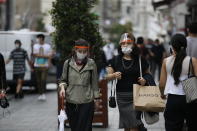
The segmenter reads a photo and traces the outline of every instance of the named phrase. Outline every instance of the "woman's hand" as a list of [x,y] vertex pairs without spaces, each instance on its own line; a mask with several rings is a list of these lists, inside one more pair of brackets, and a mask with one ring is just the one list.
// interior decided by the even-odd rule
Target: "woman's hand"
[[161,95],[161,98],[165,100],[166,99],[166,95]]
[[139,77],[138,79],[138,83],[140,83],[140,85],[144,86],[146,84],[146,80],[142,77]]
[[62,86],[60,91],[59,94],[60,97],[65,97],[65,90],[63,86]]
[[117,72],[113,73],[114,77],[118,79],[121,79],[122,75],[122,73],[120,72]]

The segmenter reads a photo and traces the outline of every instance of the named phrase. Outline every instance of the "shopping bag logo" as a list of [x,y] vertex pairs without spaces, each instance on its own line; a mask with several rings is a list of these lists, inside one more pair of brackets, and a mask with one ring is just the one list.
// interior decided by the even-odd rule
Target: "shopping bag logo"
[[141,111],[148,111],[157,112],[161,112],[163,111],[165,106],[165,101],[159,96],[161,96],[160,91],[158,86],[143,86],[136,84],[134,84],[133,87],[134,106],[135,109]]

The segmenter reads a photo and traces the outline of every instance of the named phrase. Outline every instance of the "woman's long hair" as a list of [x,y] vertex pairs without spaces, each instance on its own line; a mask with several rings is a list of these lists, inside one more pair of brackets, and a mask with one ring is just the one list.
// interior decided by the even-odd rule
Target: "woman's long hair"
[[186,53],[187,41],[185,36],[181,34],[175,34],[171,39],[170,45],[171,44],[173,48],[176,53],[175,62],[174,60],[174,65],[173,65],[171,74],[172,74],[175,81],[175,83],[173,84],[177,85],[181,82],[180,81],[179,79],[182,71],[182,65],[183,61],[187,54]]

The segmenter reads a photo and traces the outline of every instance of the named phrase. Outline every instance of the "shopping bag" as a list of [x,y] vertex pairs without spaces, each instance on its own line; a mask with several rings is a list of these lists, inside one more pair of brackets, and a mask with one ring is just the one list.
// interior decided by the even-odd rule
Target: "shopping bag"
[[115,94],[116,90],[115,92],[116,89],[117,79],[116,79],[112,81],[111,84],[111,94],[109,98],[109,107],[114,108],[116,108],[116,99]]
[[181,82],[184,90],[185,92],[186,98],[186,102],[188,103],[197,102],[197,76],[195,76],[192,62],[192,58],[190,58],[190,61],[188,73],[188,78],[185,80],[184,80]]
[[67,117],[64,106],[64,97],[61,97],[61,104],[60,102],[61,106],[60,109],[61,107],[60,114],[58,115],[59,125],[59,131],[64,131],[64,121],[67,120]]
[[143,86],[136,84],[134,84],[133,87],[133,91],[134,107],[135,109],[141,111],[159,112],[163,112],[163,111],[165,107],[165,102],[161,97],[160,91],[158,86]]
[[159,113],[157,112],[146,112],[142,113],[144,114],[144,119],[147,125],[148,124],[149,125],[154,124],[159,121]]

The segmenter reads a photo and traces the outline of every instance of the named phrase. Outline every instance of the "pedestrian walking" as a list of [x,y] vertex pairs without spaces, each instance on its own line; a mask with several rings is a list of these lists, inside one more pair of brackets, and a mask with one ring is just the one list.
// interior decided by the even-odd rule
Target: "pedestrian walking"
[[188,28],[188,34],[189,34],[187,38],[188,45],[187,46],[187,55],[189,55],[189,56],[197,58],[197,22],[194,22],[190,24]]
[[[159,85],[163,99],[167,94],[167,99],[166,108],[164,113],[165,123],[165,127],[166,131],[182,131],[184,123],[185,120],[186,122],[188,127],[188,131],[196,131],[197,129],[196,122],[197,116],[195,119],[196,114],[196,109],[191,108],[190,104],[186,104],[186,98],[181,81],[182,81],[188,78],[188,74],[190,62],[191,57],[186,54],[187,41],[185,36],[181,34],[175,34],[171,39],[171,43],[170,41],[172,51],[172,55],[164,59],[163,61],[160,79]],[[195,75],[197,75],[197,61],[193,56],[192,59],[192,67],[193,65]],[[191,113],[191,110],[195,110],[195,111]]]
[[149,52],[144,43],[144,38],[142,37],[138,37],[137,40],[136,45],[137,43],[137,45],[140,50],[142,57],[144,57],[147,61],[150,57]]
[[3,55],[0,53],[0,88],[1,86],[0,91],[0,99],[4,98],[5,96],[5,91],[7,86],[6,77],[5,64]]
[[106,45],[103,46],[103,49],[106,61],[109,62],[109,60],[110,60],[114,57],[115,53],[115,46],[112,42],[108,41],[106,41]]
[[[189,25],[188,30],[187,45],[187,50],[186,48],[187,54],[187,55],[191,57],[195,57],[197,60],[197,22],[193,22]],[[195,103],[191,103],[187,105],[189,105],[189,110],[190,114],[189,112],[191,118],[191,122],[189,122],[193,124],[191,125],[194,126],[194,127],[197,116],[197,112],[196,114],[197,108],[197,104]]]
[[[87,41],[82,39],[80,39],[75,42],[74,51],[72,57],[66,60],[63,67],[63,71],[61,79],[59,84],[60,90],[59,94],[61,98],[65,96],[66,104],[66,111],[68,118],[69,124],[71,128],[71,131],[92,131],[92,124],[94,113],[94,100],[98,98],[99,98],[100,94],[99,93],[98,83],[97,68],[95,63],[93,59],[88,58],[89,50],[89,45]],[[97,109],[99,105],[98,101],[95,101],[96,110]]]
[[[138,117],[138,113],[133,107],[133,84],[137,84],[144,85],[146,84],[146,80],[142,77],[140,77],[140,71],[139,60],[140,50],[135,43],[135,39],[133,35],[130,33],[123,33],[120,39],[119,45],[120,43],[119,50],[119,55],[110,61],[109,67],[107,67],[108,74],[106,77],[107,80],[111,80],[118,79],[116,87],[116,93],[117,103],[119,110],[119,114],[120,118],[119,123],[119,128],[124,128],[125,131],[144,131],[148,130],[144,127],[140,117]],[[149,70],[149,66],[147,62],[143,57],[142,60],[142,67],[143,75],[145,75],[145,73],[149,73],[148,68]]]
[[35,75],[36,79],[36,83],[38,90],[39,95],[38,100],[46,100],[45,89],[46,91],[46,82],[48,70],[50,63],[51,58],[52,56],[52,52],[51,45],[45,43],[45,36],[43,34],[39,34],[38,36],[37,34],[38,43],[34,44],[33,47],[33,55],[35,60],[34,63]]
[[24,80],[24,79],[26,68],[25,60],[26,62],[26,59],[29,65],[30,69],[32,69],[32,66],[30,61],[28,55],[27,51],[21,47],[22,45],[21,41],[19,40],[15,40],[15,48],[10,54],[9,58],[6,62],[7,65],[12,59],[13,61],[13,80],[15,80],[17,84],[16,88],[15,97],[16,98],[23,98],[24,96],[22,89],[23,84]]
[[[152,50],[153,56],[152,55],[153,59],[153,63],[155,63],[151,65],[153,66],[152,69],[153,67],[152,74],[152,75],[158,77],[158,81],[159,80],[161,68],[163,59],[165,58],[166,54],[166,52],[164,46],[163,47],[162,43],[160,43],[159,39],[156,39],[153,46],[151,52]],[[158,74],[157,75],[155,74],[156,70],[158,70]]]

